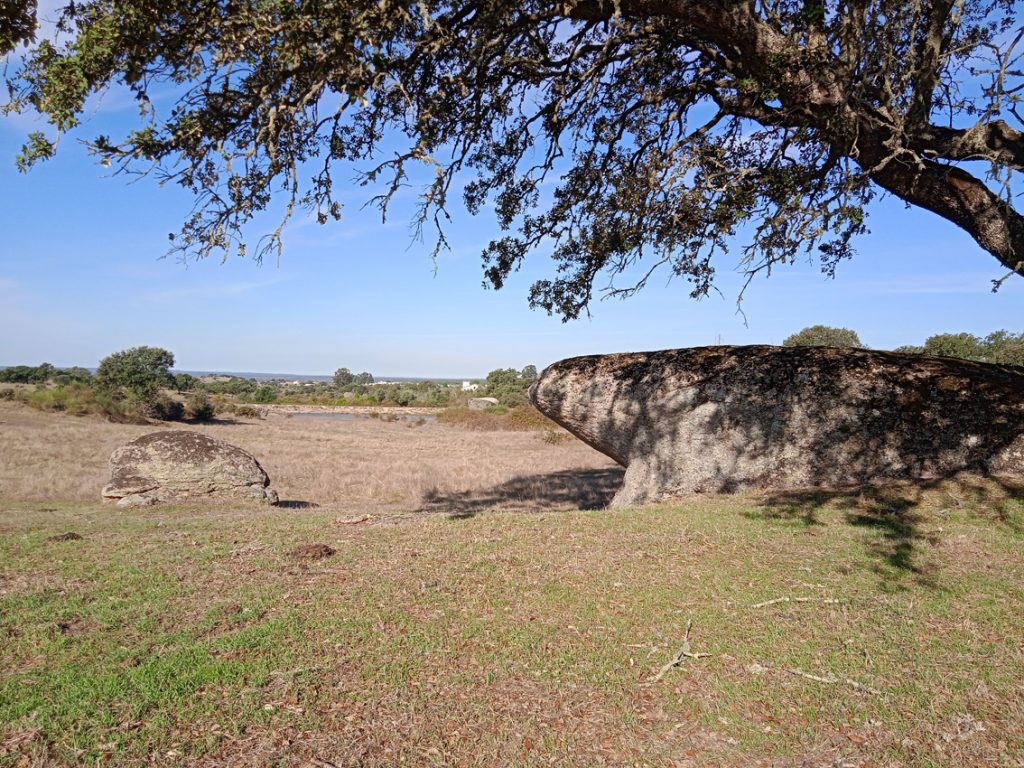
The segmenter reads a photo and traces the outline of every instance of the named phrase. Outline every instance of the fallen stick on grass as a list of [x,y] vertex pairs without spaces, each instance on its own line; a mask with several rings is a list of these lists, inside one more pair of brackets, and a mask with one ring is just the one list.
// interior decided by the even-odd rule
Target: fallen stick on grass
[[801,597],[791,597],[786,596],[764,601],[750,606],[753,608],[762,608],[782,603],[805,603],[818,602],[824,604],[840,604],[841,600],[833,598]]
[[353,525],[363,523],[369,521],[372,516],[367,514],[360,517],[344,519],[340,518],[335,520],[336,524],[349,525]]
[[688,658],[696,660],[713,655],[709,653],[692,652],[690,644],[689,637],[692,626],[692,618],[689,618],[687,624],[682,647],[672,660],[667,663],[654,675],[647,679],[647,683],[654,683],[660,681],[668,671],[682,663],[684,659]]
[[822,676],[811,674],[797,668],[787,668],[786,671],[791,674],[813,681],[828,684],[844,684],[860,692],[875,695],[880,695],[880,691],[848,678],[841,678],[830,675],[828,676]]

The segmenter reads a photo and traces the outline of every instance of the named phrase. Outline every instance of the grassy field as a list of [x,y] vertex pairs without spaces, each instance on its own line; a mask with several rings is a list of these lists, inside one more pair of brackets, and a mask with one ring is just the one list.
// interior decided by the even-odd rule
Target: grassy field
[[[579,442],[550,444],[536,434],[469,431],[433,424],[281,419],[203,428],[257,453],[290,504],[282,508],[194,506],[123,512],[96,503],[108,450],[144,429],[0,406],[0,765],[396,766],[400,765],[831,766],[1016,766],[1024,764],[1024,486],[981,481],[836,494],[819,493],[689,499],[668,507],[601,510],[622,474]],[[333,555],[300,558],[303,545],[325,545]]]

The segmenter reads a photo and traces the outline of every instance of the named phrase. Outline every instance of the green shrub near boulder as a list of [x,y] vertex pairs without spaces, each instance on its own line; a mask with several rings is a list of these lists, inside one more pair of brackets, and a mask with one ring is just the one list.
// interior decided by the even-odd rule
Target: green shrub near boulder
[[184,407],[184,412],[186,417],[197,421],[208,421],[213,419],[216,413],[216,409],[214,404],[205,392],[197,392],[189,395],[185,400]]

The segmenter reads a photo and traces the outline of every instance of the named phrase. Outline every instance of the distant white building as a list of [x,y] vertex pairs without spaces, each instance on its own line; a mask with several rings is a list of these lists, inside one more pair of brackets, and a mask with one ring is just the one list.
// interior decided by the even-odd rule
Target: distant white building
[[466,392],[475,391],[479,390],[480,386],[477,383],[469,381],[462,381],[462,391]]

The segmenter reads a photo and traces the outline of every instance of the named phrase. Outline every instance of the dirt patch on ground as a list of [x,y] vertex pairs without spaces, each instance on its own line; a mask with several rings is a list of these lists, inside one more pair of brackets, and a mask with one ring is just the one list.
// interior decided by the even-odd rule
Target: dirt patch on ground
[[98,626],[96,622],[88,618],[76,617],[65,621],[58,622],[57,629],[60,634],[67,636],[75,636],[87,634],[96,630]]
[[304,559],[323,559],[333,556],[337,551],[333,548],[324,544],[304,544],[296,547],[290,550],[288,554],[293,558]]
[[81,535],[72,531],[47,537],[44,541],[51,542],[57,542],[78,541],[84,539]]

